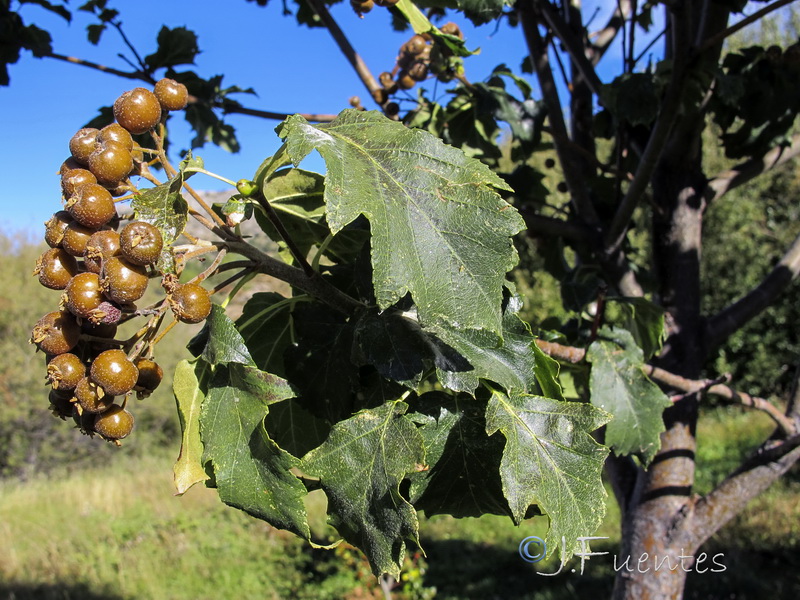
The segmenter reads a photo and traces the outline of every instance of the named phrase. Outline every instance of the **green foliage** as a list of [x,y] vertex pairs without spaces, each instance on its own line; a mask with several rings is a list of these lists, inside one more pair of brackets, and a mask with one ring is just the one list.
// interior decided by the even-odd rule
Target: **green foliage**
[[281,128],[280,135],[286,139],[289,156],[296,165],[314,148],[321,153],[328,167],[325,190],[327,220],[334,234],[363,213],[371,223],[373,283],[378,306],[384,310],[411,292],[423,324],[445,322],[460,328],[484,329],[499,334],[501,329],[499,304],[504,274],[516,264],[516,254],[509,238],[523,228],[522,220],[491,188],[508,189],[506,184],[484,166],[445,146],[437,139],[423,132],[410,130],[377,114],[346,111],[331,123],[312,127],[300,116],[291,117]]
[[660,435],[665,430],[661,412],[672,403],[659,388],[646,377],[643,371],[644,363],[643,353],[627,330],[619,329],[602,329],[599,335],[599,339],[591,344],[587,351],[587,360],[592,363],[590,389],[592,404],[612,414],[613,418],[606,428],[605,442],[619,455],[635,454],[639,456],[644,464],[649,464],[660,447]]

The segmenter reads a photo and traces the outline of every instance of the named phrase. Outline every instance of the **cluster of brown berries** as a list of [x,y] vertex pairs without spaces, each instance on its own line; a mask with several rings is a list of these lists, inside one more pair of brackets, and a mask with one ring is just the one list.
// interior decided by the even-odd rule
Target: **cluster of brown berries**
[[[444,82],[449,82],[454,78],[455,74],[450,67],[447,59],[451,56],[450,50],[441,44],[434,43],[433,37],[428,34],[415,34],[400,47],[395,66],[391,72],[384,72],[380,74],[379,79],[382,89],[377,92],[375,99],[379,103],[383,104],[388,97],[400,90],[409,90],[432,75]],[[463,39],[463,34],[457,24],[449,22],[440,27],[440,32]],[[388,116],[393,116],[395,104],[390,102],[386,108]]]
[[[46,288],[62,291],[59,309],[43,316],[34,326],[31,341],[47,355],[47,379],[52,387],[49,398],[54,414],[65,419],[71,416],[85,433],[95,433],[116,443],[130,433],[135,419],[125,407],[128,394],[136,391],[140,398],[151,394],[164,376],[161,367],[149,358],[139,356],[131,360],[115,338],[118,322],[137,311],[134,303],[145,294],[150,278],[160,275],[155,266],[163,251],[163,238],[158,228],[148,222],[132,221],[121,228],[114,197],[134,188],[128,179],[141,161],[141,150],[135,146],[131,134],[145,133],[160,123],[163,111],[185,108],[188,95],[185,86],[167,78],[157,82],[154,92],[140,88],[124,93],[113,105],[116,122],[102,129],[81,128],[69,142],[71,155],[60,169],[64,206],[46,224],[44,239],[50,248],[38,258],[34,273]],[[198,323],[211,313],[209,294],[197,284],[181,284],[170,280],[168,300],[178,320]],[[120,405],[113,401],[120,396],[126,397]]]

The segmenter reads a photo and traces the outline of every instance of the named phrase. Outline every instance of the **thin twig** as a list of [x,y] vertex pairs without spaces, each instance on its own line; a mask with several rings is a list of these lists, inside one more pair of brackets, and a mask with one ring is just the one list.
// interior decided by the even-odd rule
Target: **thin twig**
[[292,256],[301,267],[307,276],[312,276],[316,272],[309,263],[306,257],[299,249],[292,237],[286,229],[274,208],[260,191],[253,196],[259,204],[263,211],[282,239],[286,244]]
[[[626,236],[631,218],[641,198],[649,185],[663,150],[667,143],[672,128],[678,117],[682,97],[688,71],[687,67],[688,57],[686,52],[679,52],[674,58],[672,75],[662,102],[656,122],[652,130],[635,174],[606,234],[605,240],[606,252],[610,256],[620,249]],[[682,18],[684,22],[674,28],[680,39],[676,40],[676,46],[686,42],[690,28],[687,23],[689,7],[683,7],[674,16],[675,21]]]
[[319,17],[328,30],[341,51],[345,56],[368,91],[373,99],[377,95],[382,88],[375,79],[371,72],[359,54],[356,52],[341,28],[331,15],[326,6],[321,0],[307,0],[308,4]]
[[[701,380],[691,380],[672,373],[661,368],[649,365],[645,365],[643,370],[646,375],[657,382],[687,393],[696,393],[702,391],[764,412],[769,415],[787,436],[795,435],[797,431],[794,422],[768,401],[736,390],[727,385]],[[575,364],[582,362],[585,358],[586,352],[584,348],[573,347],[538,339],[535,344],[547,354],[559,360]]]
[[[151,79],[144,73],[137,71],[128,72],[80,58],[61,54],[54,52],[49,52],[43,56],[93,69],[127,79],[142,81],[148,83],[152,83]],[[224,113],[249,115],[261,118],[283,121],[294,113],[269,111],[244,107],[237,104],[229,104],[214,103],[211,107],[222,109]],[[329,122],[335,119],[337,115],[322,113],[298,113],[310,122]],[[188,99],[189,104],[206,103],[195,96],[190,95]]]
[[696,51],[698,54],[716,46],[724,40],[750,24],[759,20],[768,14],[793,2],[795,0],[776,0],[775,2],[744,18],[733,25],[708,38]]
[[[111,21],[111,25],[117,30],[123,41],[133,54],[137,61],[142,72],[149,74],[149,70],[147,65],[122,29],[122,23],[119,21]],[[150,76],[151,83],[155,83],[154,82]]]
[[137,72],[131,72],[123,71],[87,60],[71,56],[68,56],[53,52],[49,52],[43,56],[83,66],[111,74],[124,78],[138,80],[146,81],[143,73]]
[[566,182],[579,217],[591,224],[596,224],[599,220],[589,197],[588,190],[580,170],[578,161],[572,160],[571,151],[563,141],[569,138],[552,70],[549,62],[547,48],[539,32],[536,16],[531,5],[526,2],[518,3],[520,18],[531,61],[535,67],[541,90],[543,99],[548,111],[548,119],[553,132],[553,142],[561,164]]

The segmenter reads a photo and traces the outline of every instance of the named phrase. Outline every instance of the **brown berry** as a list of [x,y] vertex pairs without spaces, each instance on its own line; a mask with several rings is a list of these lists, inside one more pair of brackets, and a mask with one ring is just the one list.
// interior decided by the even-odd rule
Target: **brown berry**
[[180,284],[173,289],[169,297],[169,301],[174,314],[181,321],[185,323],[198,323],[207,318],[211,311],[212,306],[209,294],[202,286],[194,283],[188,283],[186,284]]
[[155,83],[154,89],[154,94],[164,110],[169,111],[183,110],[188,103],[188,91],[185,85],[169,78],[164,78]]
[[146,291],[149,279],[146,269],[142,266],[134,264],[120,257],[113,257],[104,262],[101,275],[101,283],[103,291],[109,299],[120,304],[125,304],[134,302],[142,297]]
[[89,377],[83,377],[76,386],[74,391],[74,395],[78,403],[84,412],[95,414],[100,413],[108,409],[113,403],[114,397],[105,393],[104,389],[101,387]]
[[147,89],[139,87],[124,93],[114,103],[113,109],[115,120],[124,128],[133,134],[142,134],[154,128],[159,122],[161,118],[161,106],[156,96]]
[[133,169],[133,160],[130,150],[119,144],[114,142],[108,142],[97,146],[94,152],[89,156],[89,169],[95,176],[100,184],[115,186],[128,177]]
[[105,225],[117,214],[112,194],[102,186],[95,183],[86,183],[77,188],[74,194],[67,203],[68,210],[75,220],[86,227],[96,230]]
[[65,353],[56,356],[50,360],[47,366],[47,378],[54,390],[66,391],[73,390],[86,373],[86,367],[77,355],[70,353]]
[[96,141],[99,130],[94,128],[83,128],[74,134],[69,143],[69,148],[73,158],[79,163],[83,165],[88,165],[89,157],[95,149]]
[[139,373],[137,367],[127,357],[124,351],[119,349],[111,349],[103,352],[96,357],[92,363],[90,373],[91,379],[98,385],[102,387],[105,393],[113,396],[125,394],[134,388],[137,382]]
[[31,342],[37,345],[39,349],[48,354],[57,355],[69,352],[77,345],[80,334],[80,328],[74,316],[70,312],[55,311],[45,315],[37,322],[32,331]]
[[83,256],[86,269],[91,272],[99,274],[101,271],[103,261],[119,254],[120,250],[120,237],[117,232],[109,229],[96,232],[92,234],[87,242]]
[[63,290],[78,271],[78,267],[76,259],[61,248],[51,248],[41,255],[37,261],[34,274],[38,276],[39,282],[44,286],[50,289]]
[[155,263],[160,256],[163,245],[162,236],[158,228],[151,224],[143,221],[130,222],[123,228],[119,237],[121,254],[132,263],[140,265],[147,265]]

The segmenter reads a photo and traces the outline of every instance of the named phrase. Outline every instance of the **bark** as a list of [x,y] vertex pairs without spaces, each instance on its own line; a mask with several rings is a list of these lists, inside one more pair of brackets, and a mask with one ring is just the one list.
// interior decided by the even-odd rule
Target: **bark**
[[[707,180],[702,171],[701,133],[704,117],[701,111],[690,112],[684,109],[668,136],[650,178],[654,203],[652,233],[654,269],[658,284],[658,300],[667,313],[668,338],[657,365],[677,374],[695,380],[705,357],[704,327],[700,309],[700,264],[702,244],[702,217],[706,205],[703,195]],[[617,574],[613,595],[614,600],[664,600],[682,597],[687,573],[693,568],[693,555],[699,545],[686,537],[686,516],[693,512],[692,488],[695,474],[696,428],[699,394],[688,394],[664,412],[665,431],[661,439],[661,448],[647,471],[639,471],[636,489],[623,520],[621,562],[630,554],[633,570],[621,569]],[[678,69],[695,67],[689,54],[692,40],[706,35],[700,28],[712,31],[724,28],[728,15],[710,8],[708,3],[676,3],[670,12],[671,38],[667,46],[667,57],[672,59],[676,69],[674,77],[685,77]],[[717,60],[711,51],[703,60]],[[675,92],[687,99],[680,88]]]

